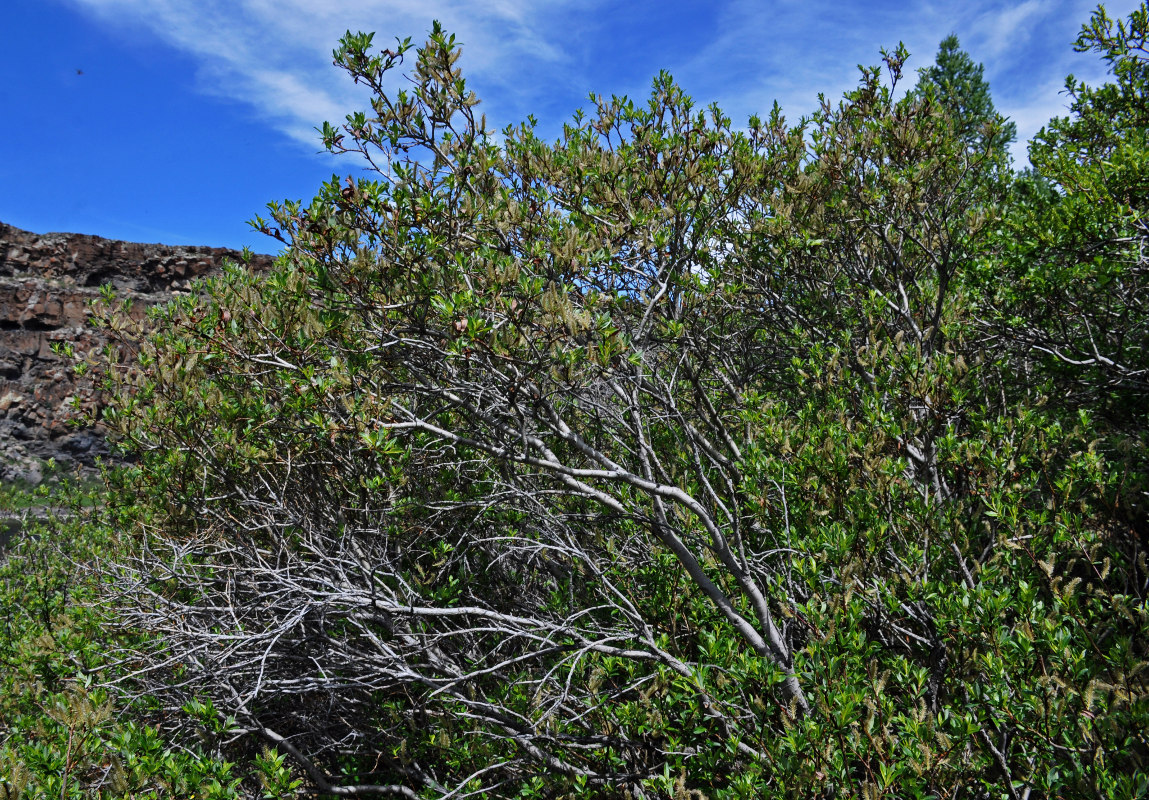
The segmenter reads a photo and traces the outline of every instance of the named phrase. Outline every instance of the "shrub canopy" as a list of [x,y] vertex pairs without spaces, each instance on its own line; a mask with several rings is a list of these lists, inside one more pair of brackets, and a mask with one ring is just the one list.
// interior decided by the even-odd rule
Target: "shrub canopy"
[[[1034,146],[1045,181],[1027,191],[1000,167],[1010,127],[995,114],[971,137],[930,90],[895,100],[906,52],[889,52],[845,98],[794,126],[776,109],[740,131],[715,107],[698,109],[664,73],[645,102],[595,96],[552,143],[537,137],[533,121],[492,135],[459,71],[454,39],[436,27],[424,47],[373,51],[371,35],[346,35],[335,61],[374,93],[372,107],[322,131],[327,149],[361,156],[362,177],[332,178],[310,204],[284,203],[255,224],[286,244],[274,270],[259,277],[237,268],[161,311],[133,360],[105,368],[117,400],[106,419],[135,455],[146,557],[122,570],[123,624],[155,634],[140,688],[177,707],[197,695],[292,756],[319,790],[423,797],[692,796],[1130,796],[1144,789],[1147,751],[1144,445],[1139,402],[1113,392],[1136,384],[1144,337],[1144,132],[1119,113],[1104,117],[1127,193],[1103,207],[1080,200],[1067,165],[1081,163],[1095,192],[1112,190],[1115,173],[1093,157],[1062,157],[1098,102],[1143,104],[1145,93],[1080,89],[1071,120],[1054,123]],[[1081,41],[1106,48],[1120,82],[1145,71],[1134,44],[1145,31],[1144,9],[1117,33],[1096,17]],[[1099,340],[1092,322],[1057,328],[1084,288],[1120,303]],[[1077,354],[1048,344],[1057,331],[1096,346],[1096,370],[1127,383],[1086,393]],[[410,87],[393,93],[384,84],[410,58]],[[1106,217],[1087,230],[1071,222],[1081,213]],[[133,336],[130,320],[111,312],[108,323]]]

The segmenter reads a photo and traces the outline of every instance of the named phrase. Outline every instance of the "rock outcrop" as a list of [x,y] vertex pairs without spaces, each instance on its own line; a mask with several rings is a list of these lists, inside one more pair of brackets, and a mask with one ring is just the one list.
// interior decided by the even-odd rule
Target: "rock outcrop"
[[[183,247],[122,242],[86,235],[53,233],[37,235],[0,223],[0,481],[40,482],[42,463],[53,458],[61,468],[90,467],[108,451],[99,429],[76,425],[75,399],[82,410],[92,408],[97,399],[90,383],[74,375],[70,362],[56,355],[52,345],[70,343],[80,355],[105,346],[106,338],[89,324],[89,303],[108,284],[121,296],[130,296],[141,308],[167,301],[175,292],[186,291],[193,280],[220,269],[225,259],[239,260],[239,252],[211,247]],[[256,256],[251,265],[260,270],[271,264],[270,256]]]

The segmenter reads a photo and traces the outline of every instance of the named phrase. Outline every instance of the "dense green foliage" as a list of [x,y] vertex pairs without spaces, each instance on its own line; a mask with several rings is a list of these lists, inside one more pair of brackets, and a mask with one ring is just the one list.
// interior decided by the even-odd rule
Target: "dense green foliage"
[[[986,280],[996,283],[995,305],[1000,309],[999,321],[1017,346],[1019,359],[1037,359],[1039,371],[1056,382],[1051,392],[1068,409],[1088,410],[1111,438],[1109,456],[1144,458],[1149,427],[1149,310],[1145,301],[1149,269],[1145,249],[1149,179],[1149,61],[1145,51],[1146,21],[1143,9],[1115,25],[1102,11],[1096,14],[1077,40],[1077,50],[1098,52],[1108,62],[1114,81],[1092,88],[1070,78],[1066,89],[1072,100],[1070,117],[1053,120],[1029,145],[1033,172],[1018,181],[1001,233],[1002,260],[986,266]],[[1145,473],[1147,464],[1136,460],[1129,469]],[[1127,502],[1138,494],[1130,486]]]
[[[323,131],[328,149],[365,158],[365,178],[332,179],[309,205],[285,203],[256,224],[286,245],[270,274],[233,269],[139,324],[110,307],[103,320],[137,345],[134,358],[100,368],[115,399],[105,419],[137,461],[116,475],[120,503],[75,546],[106,547],[109,528],[127,535],[82,592],[103,591],[111,613],[68,604],[76,641],[63,647],[48,702],[21,688],[8,730],[31,730],[34,710],[59,701],[73,709],[40,735],[58,770],[9,742],[0,756],[42,782],[138,760],[136,793],[172,791],[175,772],[225,792],[289,795],[293,779],[320,793],[449,797],[1137,797],[1149,790],[1145,362],[1145,8],[1117,26],[1098,11],[1077,44],[1108,59],[1115,82],[1095,89],[1074,84],[1071,117],[1054,121],[1032,142],[1033,173],[1015,177],[1003,168],[1013,128],[994,111],[979,68],[949,39],[914,91],[895,101],[906,54],[894,51],[839,103],[794,126],[777,111],[739,131],[715,108],[699,110],[662,74],[647,104],[600,96],[548,143],[527,123],[495,137],[475,115],[452,38],[436,28],[426,46],[372,52],[370,35],[347,35],[335,60],[375,94],[371,110]],[[10,662],[43,673],[44,600],[25,603]],[[107,719],[95,671],[153,728]],[[230,734],[271,747],[243,770],[222,761]],[[182,756],[157,742],[183,742],[194,717],[210,747]],[[20,555],[5,567],[58,582],[70,573],[57,561],[23,571]],[[384,83],[413,55],[412,85],[392,94]],[[21,552],[58,553],[47,535]],[[155,744],[127,745],[124,730]]]
[[[6,488],[0,492],[0,510],[23,520],[21,530],[0,562],[0,799],[11,800],[49,798],[130,797],[134,798],[197,797],[225,800],[242,796],[236,767],[219,757],[225,731],[217,714],[184,717],[186,747],[177,747],[148,722],[153,716],[148,708],[126,706],[98,682],[116,671],[109,654],[130,643],[109,635],[106,616],[97,608],[98,577],[81,566],[123,555],[123,544],[113,534],[123,520],[106,516],[95,487],[66,482],[33,490]],[[267,781],[286,778],[270,763],[264,771]],[[260,785],[253,768],[249,783]]]

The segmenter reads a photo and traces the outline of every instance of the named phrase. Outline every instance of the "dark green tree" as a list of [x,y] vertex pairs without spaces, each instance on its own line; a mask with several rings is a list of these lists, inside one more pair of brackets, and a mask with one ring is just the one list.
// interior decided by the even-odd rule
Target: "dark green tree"
[[1112,500],[1122,521],[1149,537],[1144,490],[1149,467],[1149,250],[1149,57],[1146,53],[1149,24],[1144,3],[1125,20],[1114,20],[1100,7],[1082,29],[1075,46],[1079,52],[1097,52],[1109,65],[1110,81],[1090,87],[1069,76],[1065,89],[1072,101],[1069,116],[1053,119],[1029,144],[1033,175],[1019,182],[1003,220],[1001,262],[992,265],[986,280],[998,288],[987,317],[999,320],[999,335],[1015,349],[1017,369],[1029,384],[1038,379],[1052,381],[1051,395],[1066,415],[1089,414],[1103,437],[1100,443],[1129,470],[1124,492]]
[[970,55],[961,49],[958,38],[952,33],[940,42],[934,65],[919,70],[919,80],[912,93],[920,99],[931,97],[942,106],[952,122],[955,135],[968,146],[977,150],[990,149],[1004,155],[1016,137],[1016,125],[998,113],[993,104],[988,83],[984,80],[984,65],[974,62]]

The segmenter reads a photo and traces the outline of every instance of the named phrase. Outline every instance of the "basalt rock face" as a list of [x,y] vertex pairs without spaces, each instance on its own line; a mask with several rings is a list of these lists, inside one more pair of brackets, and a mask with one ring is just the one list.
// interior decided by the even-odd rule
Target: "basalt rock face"
[[[109,451],[98,427],[77,426],[76,399],[81,412],[94,410],[99,399],[90,382],[74,375],[70,362],[54,354],[54,343],[70,343],[79,355],[104,347],[107,338],[89,322],[89,304],[106,284],[112,286],[120,297],[130,297],[140,309],[167,301],[177,292],[187,291],[191,282],[221,268],[225,259],[239,261],[240,253],[220,248],[130,243],[77,234],[34,234],[0,223],[0,481],[40,482],[42,463],[53,458],[62,469],[90,468]],[[271,263],[270,256],[255,256],[250,267],[263,270]]]

